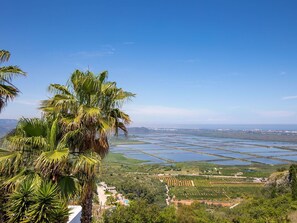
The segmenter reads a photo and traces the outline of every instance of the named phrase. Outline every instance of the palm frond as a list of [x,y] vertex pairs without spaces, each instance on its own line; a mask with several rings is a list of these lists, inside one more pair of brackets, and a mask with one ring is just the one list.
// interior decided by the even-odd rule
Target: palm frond
[[30,180],[31,180],[32,186],[35,188],[39,188],[41,185],[43,181],[43,179],[40,175],[35,172],[30,176],[32,176]]
[[0,112],[6,106],[8,102],[12,100],[18,95],[19,91],[18,89],[8,85],[0,84]]
[[9,60],[10,56],[10,52],[5,50],[0,50],[0,62],[4,62]]
[[17,126],[17,134],[23,134],[23,135],[28,137],[35,136],[39,136],[46,137],[47,133],[48,125],[47,121],[43,120],[44,119],[32,118],[21,118],[18,123]]
[[24,151],[25,150],[32,151],[36,150],[37,153],[38,151],[38,149],[45,148],[49,147],[48,146],[48,143],[46,139],[44,137],[40,136],[28,137],[24,137],[16,135],[14,136],[12,136],[7,139],[10,143],[13,146],[18,150]]
[[76,137],[80,134],[81,134],[80,130],[79,129],[75,129],[77,130],[69,131],[68,132],[64,134],[63,138],[61,139],[61,143],[64,143],[65,144],[72,139]]
[[16,88],[12,86],[3,84],[0,83],[0,93],[1,97],[5,97],[8,99],[6,100],[11,99],[12,99],[17,96],[17,95],[19,92],[20,91]]
[[19,170],[19,168],[23,160],[22,159],[22,153],[21,153],[17,151],[1,151],[0,154],[0,175],[10,175],[18,172]]
[[21,185],[22,185],[24,181],[28,178],[28,175],[26,173],[26,169],[19,169],[17,173],[16,171],[12,176],[12,177],[5,178],[1,186],[7,190],[7,191],[11,191],[15,188],[17,188]]
[[62,176],[59,180],[58,182],[58,186],[61,193],[63,197],[68,199],[75,196],[76,195],[78,195],[80,190],[81,190],[81,187],[79,183],[78,179],[77,179],[73,176]]
[[68,90],[67,86],[65,86],[58,84],[50,84],[49,89],[48,87],[49,92],[56,94],[60,94],[71,95],[70,91]]
[[23,71],[17,66],[2,66],[4,67],[0,67],[0,80],[4,80],[11,81],[12,79],[13,78],[19,76],[26,76],[26,73]]
[[97,124],[102,116],[100,108],[94,107],[80,106],[79,111],[78,109],[78,114],[79,122],[89,124],[87,125],[92,125]]
[[[2,111],[9,101],[9,100],[13,100],[18,94],[20,92],[19,89],[12,84],[11,81],[14,77],[21,76],[26,76],[26,73],[23,71],[17,66],[3,66],[5,67],[0,67],[0,112]],[[10,55],[9,51],[4,50],[0,50],[0,63],[8,61],[10,57]]]
[[53,149],[57,146],[56,145],[58,130],[58,120],[56,119],[53,123],[51,127],[50,133],[50,137],[49,142],[51,149]]
[[109,145],[107,135],[105,132],[101,131],[99,138],[95,140],[95,144],[94,149],[96,153],[100,155],[101,158],[103,158],[108,154],[109,150]]
[[108,77],[108,71],[104,71],[100,73],[97,77],[97,79],[99,79],[101,83],[107,82],[106,81]]
[[67,164],[67,160],[69,153],[69,149],[65,148],[64,149],[58,150],[57,149],[52,151],[44,152],[38,157],[35,163],[35,168],[39,170],[45,175],[54,175],[58,174],[63,171],[66,164]]
[[99,169],[100,161],[100,157],[98,156],[94,153],[90,153],[86,154],[83,154],[79,155],[76,157],[73,169],[74,173],[75,173],[86,179],[94,178]]
[[77,106],[77,101],[74,97],[70,95],[56,94],[53,98],[46,100],[41,101],[41,104],[40,109],[44,111],[46,113],[67,113],[65,114],[69,113],[69,111],[75,110]]

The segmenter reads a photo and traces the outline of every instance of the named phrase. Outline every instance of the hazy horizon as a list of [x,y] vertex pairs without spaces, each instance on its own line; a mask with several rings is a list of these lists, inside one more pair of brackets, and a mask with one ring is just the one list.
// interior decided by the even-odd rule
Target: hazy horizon
[[[154,128],[167,129],[165,128],[180,129],[213,129],[211,130],[218,129],[223,129],[242,130],[253,130],[257,129],[264,130],[277,130],[286,131],[284,130],[293,131],[297,131],[297,124],[276,124],[278,123],[272,124],[138,124],[136,125],[132,123],[132,124],[127,127],[136,128],[140,128],[142,127],[154,129]],[[1,117],[0,121],[3,120],[9,120],[13,121],[18,119],[2,119]]]
[[193,125],[187,124],[170,124],[166,125],[154,124],[148,125],[143,124],[145,125],[132,125],[128,127],[136,127],[157,128],[163,128],[184,129],[222,129],[243,130],[253,130],[257,129],[266,130],[279,130],[286,131],[284,130],[293,131],[297,131],[297,124],[191,124]]

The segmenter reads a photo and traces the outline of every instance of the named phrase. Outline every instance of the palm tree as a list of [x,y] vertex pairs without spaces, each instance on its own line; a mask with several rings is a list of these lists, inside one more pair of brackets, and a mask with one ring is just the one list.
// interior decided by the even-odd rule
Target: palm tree
[[[26,215],[32,215],[33,222],[42,222],[40,221],[34,221],[38,218],[43,218],[41,212],[33,212],[39,208],[34,206],[33,210],[26,208],[32,200],[29,195],[33,189],[31,185],[35,186],[34,193],[38,194],[37,188],[44,182],[53,185],[59,193],[61,201],[56,205],[68,202],[70,198],[72,198],[79,193],[79,185],[74,175],[75,173],[76,161],[70,158],[69,154],[69,150],[63,140],[59,140],[59,130],[57,124],[57,120],[27,119],[22,118],[19,122],[15,130],[7,136],[5,142],[7,148],[0,151],[0,175],[1,183],[0,187],[3,197],[3,202],[8,203],[7,207],[1,208],[10,215],[11,222],[17,222]],[[57,217],[56,220],[65,215],[64,208],[55,211]],[[43,196],[47,191],[52,189],[45,187],[42,187],[45,191],[39,195]],[[8,202],[15,199],[14,203]],[[47,210],[43,215],[48,215]],[[53,220],[48,222],[55,222]]]
[[103,159],[109,150],[108,137],[110,133],[118,134],[119,128],[127,134],[126,125],[131,122],[129,116],[121,110],[121,106],[135,95],[122,89],[117,87],[116,83],[107,81],[107,72],[105,71],[97,75],[89,71],[85,72],[77,70],[71,76],[67,84],[68,85],[51,84],[49,89],[55,96],[42,102],[41,108],[47,118],[58,118],[63,134],[67,135],[67,144],[70,150],[70,153],[80,155],[78,160],[76,169],[83,188],[81,199],[82,211],[82,216],[81,221],[84,223],[90,223],[92,219],[92,205],[93,193],[95,186],[96,171],[98,159],[97,154]]
[[[20,92],[18,88],[14,86],[11,82],[12,78],[16,77],[17,76],[26,76],[26,73],[21,70],[18,66],[2,66],[4,67],[0,67],[0,113],[4,107],[5,107],[9,100],[13,100],[19,93]],[[10,55],[9,51],[1,50],[0,51],[0,64],[9,60],[10,56]]]
[[[22,118],[19,122],[15,130],[6,137],[6,144],[8,149],[0,151],[0,177],[3,177],[7,179],[3,185],[14,188],[24,181],[28,179],[39,177],[58,184],[63,195],[68,198],[70,194],[74,194],[78,188],[77,182],[73,175],[77,172],[74,171],[77,157],[70,157],[69,150],[66,146],[65,139],[60,139],[59,129],[57,124],[57,120],[53,121],[35,118],[31,119]],[[65,137],[69,137],[66,134]]]
[[48,140],[49,136],[48,132],[49,126],[45,120],[37,119],[26,119],[24,118],[19,121],[15,130],[5,137],[4,144],[5,149],[0,150],[0,177],[5,179],[2,185],[9,189],[9,188],[13,189],[23,182],[27,178],[33,178],[39,176],[34,167],[34,161],[41,155],[42,151],[47,150],[49,146]]

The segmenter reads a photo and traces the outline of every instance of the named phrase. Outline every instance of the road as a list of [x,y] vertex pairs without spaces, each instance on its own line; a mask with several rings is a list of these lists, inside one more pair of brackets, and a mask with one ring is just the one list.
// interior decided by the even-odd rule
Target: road
[[106,196],[105,191],[103,187],[104,186],[97,186],[97,190],[99,201],[100,204],[102,208],[104,208],[107,200],[107,194]]

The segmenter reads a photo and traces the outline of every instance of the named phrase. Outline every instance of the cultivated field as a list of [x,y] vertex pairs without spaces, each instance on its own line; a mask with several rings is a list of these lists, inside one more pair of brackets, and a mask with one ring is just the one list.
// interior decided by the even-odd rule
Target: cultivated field
[[170,191],[171,197],[175,197],[176,200],[183,199],[208,200],[227,200],[239,198],[244,197],[250,197],[255,195],[261,192],[261,188],[263,187],[264,183],[254,183],[247,179],[214,178],[200,177],[189,177],[188,179],[184,179],[188,177],[174,178],[179,182],[193,182],[193,186],[183,186],[168,184]]
[[159,176],[158,178],[163,182],[164,182],[169,186],[177,186],[192,187],[190,186],[194,187],[195,186],[193,181],[192,180],[180,179],[175,177],[167,176]]

